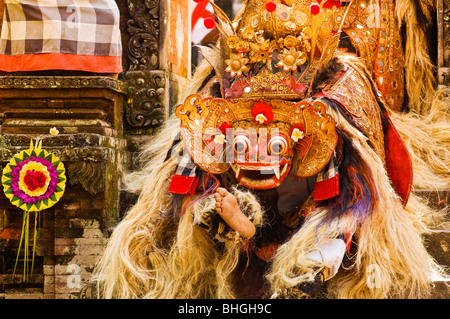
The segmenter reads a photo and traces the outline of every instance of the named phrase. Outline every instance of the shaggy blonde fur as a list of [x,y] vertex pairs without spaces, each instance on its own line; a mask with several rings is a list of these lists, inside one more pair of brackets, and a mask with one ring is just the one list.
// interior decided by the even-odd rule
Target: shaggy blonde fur
[[425,31],[419,24],[416,14],[414,0],[397,0],[395,7],[395,11],[399,23],[406,25],[405,62],[405,70],[406,86],[409,98],[409,108],[419,114],[425,115],[430,112],[436,86],[436,80],[433,72],[435,68],[431,60],[428,50],[427,43],[428,43]]
[[[93,279],[98,285],[98,297],[107,298],[213,298],[233,298],[233,293],[230,284],[230,276],[237,264],[239,252],[243,244],[237,233],[234,239],[226,248],[224,252],[219,252],[215,244],[203,228],[198,227],[198,222],[205,211],[211,210],[215,203],[211,195],[195,205],[189,205],[181,217],[161,218],[161,211],[169,212],[172,208],[167,190],[168,184],[175,168],[175,163],[170,160],[156,171],[150,183],[146,183],[137,203],[118,225],[110,239],[102,259],[97,266]],[[253,213],[253,221],[256,226],[262,223],[263,212],[256,198],[251,193],[234,190],[235,197]]]
[[[408,107],[410,111],[406,113],[391,112],[390,116],[398,131],[404,140],[407,147],[411,154],[414,167],[414,189],[448,189],[450,185],[450,87],[438,89],[434,73],[435,69],[429,54],[427,36],[425,30],[419,25],[413,0],[396,0],[395,12],[399,23],[405,25],[406,34],[405,51],[405,71],[406,87],[409,99]],[[435,5],[433,1],[426,5]]]
[[400,135],[401,135],[411,155],[414,168],[414,181],[413,185],[415,189],[433,189],[437,190],[450,188],[450,88],[443,88],[435,92],[428,115],[421,115],[413,111],[406,113],[391,112],[390,117]]
[[[185,213],[178,219],[171,205],[171,196],[167,191],[173,173],[177,164],[176,160],[180,147],[174,150],[170,159],[164,162],[180,126],[179,120],[173,115],[166,122],[162,129],[140,154],[138,161],[142,168],[125,175],[125,189],[131,192],[140,194],[136,204],[127,213],[123,220],[118,224],[109,240],[106,249],[93,274],[92,281],[97,287],[98,297],[109,298],[229,298],[233,296],[229,281],[229,276],[237,265],[239,250],[243,242],[237,241],[232,245],[228,245],[225,253],[219,253],[216,246],[204,230],[197,225],[203,211],[210,209],[212,200],[208,197],[199,204],[187,206]],[[235,190],[234,194],[243,203],[249,203],[255,213],[253,221],[258,226],[262,221],[262,212],[259,204],[252,194]],[[186,95],[190,92],[197,92],[204,79],[213,69],[205,62],[199,66],[197,73]],[[173,213],[175,217],[161,218],[161,211],[168,215]],[[194,202],[197,198],[193,197],[185,200]]]

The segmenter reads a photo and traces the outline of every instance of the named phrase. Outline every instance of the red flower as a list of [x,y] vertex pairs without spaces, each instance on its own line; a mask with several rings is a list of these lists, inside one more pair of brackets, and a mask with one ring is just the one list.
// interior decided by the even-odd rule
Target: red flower
[[317,3],[311,3],[310,7],[310,11],[312,15],[317,15],[320,11],[320,5]]
[[271,107],[271,106],[261,103],[255,103],[251,111],[251,113],[255,120],[256,121],[260,122],[261,120],[261,115],[263,116],[263,120],[262,124],[266,124],[272,121],[273,119],[273,113]]
[[268,12],[272,12],[275,11],[277,6],[275,2],[271,1],[270,1],[266,3],[266,9]]
[[222,134],[226,135],[226,129],[229,128],[233,127],[226,122],[225,122],[221,124],[219,128],[222,133]]
[[24,177],[24,182],[29,190],[32,191],[36,190],[36,189],[44,187],[47,178],[43,173],[39,171],[35,171],[27,170],[27,171]]

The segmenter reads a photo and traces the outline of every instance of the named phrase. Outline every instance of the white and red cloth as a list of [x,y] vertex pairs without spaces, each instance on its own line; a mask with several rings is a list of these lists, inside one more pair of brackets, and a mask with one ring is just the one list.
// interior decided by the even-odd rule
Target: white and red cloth
[[51,70],[73,70],[100,73],[120,73],[122,69],[122,63],[121,59],[122,51],[119,23],[119,10],[114,0],[4,0],[4,16],[0,41],[0,70],[5,72]]
[[205,37],[211,32],[211,29],[207,29],[204,24],[204,20],[209,17],[213,17],[214,11],[212,5],[207,1],[203,1],[199,3],[193,2],[193,6],[191,8],[191,39],[192,43],[196,44],[200,44]]

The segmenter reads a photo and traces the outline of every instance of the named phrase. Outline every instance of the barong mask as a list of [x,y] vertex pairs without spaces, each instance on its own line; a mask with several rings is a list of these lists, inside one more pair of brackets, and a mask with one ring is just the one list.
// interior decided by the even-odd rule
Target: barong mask
[[203,170],[215,174],[220,174],[232,168],[240,185],[253,189],[268,189],[278,187],[292,169],[294,174],[300,178],[311,176],[321,171],[331,158],[337,142],[337,137],[334,120],[327,114],[324,104],[318,100],[312,104],[306,101],[296,102],[281,100],[259,99],[241,99],[231,100],[207,98],[203,100],[200,95],[195,94],[188,97],[184,103],[176,108],[176,114],[181,120],[181,135],[185,145],[193,161]]

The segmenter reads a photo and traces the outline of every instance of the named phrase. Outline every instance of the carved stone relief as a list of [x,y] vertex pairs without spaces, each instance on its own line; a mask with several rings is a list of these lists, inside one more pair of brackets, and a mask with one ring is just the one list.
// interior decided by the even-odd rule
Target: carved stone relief
[[155,126],[161,124],[165,118],[164,96],[165,92],[165,78],[164,71],[156,70],[151,71],[135,71],[127,73],[129,82],[129,95],[128,104],[125,113],[126,120],[129,125],[133,127],[142,127]]
[[165,96],[165,76],[163,71],[158,70],[159,66],[160,32],[160,0],[128,0],[128,13],[130,18],[127,22],[127,31],[129,35],[127,46],[128,69],[125,75],[125,79],[129,85],[128,92],[128,100],[125,111],[126,124],[133,128],[143,128],[160,125],[164,121],[165,117],[164,94]]

